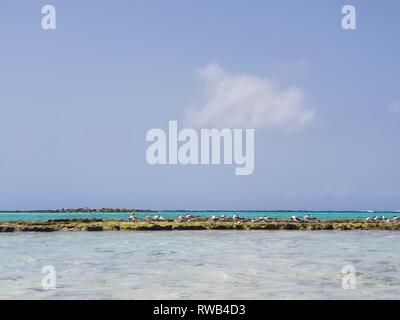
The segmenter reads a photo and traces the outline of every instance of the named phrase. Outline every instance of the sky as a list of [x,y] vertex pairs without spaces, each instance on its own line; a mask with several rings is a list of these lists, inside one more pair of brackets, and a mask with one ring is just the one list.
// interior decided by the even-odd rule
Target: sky
[[[253,1],[209,0],[197,1],[171,0],[121,1],[3,0],[0,8],[0,210],[90,207],[119,207],[165,209],[221,209],[386,210],[400,210],[400,41],[400,2],[395,0],[371,0],[321,1],[309,0]],[[181,127],[239,127],[255,129],[255,167],[252,176],[235,176],[233,165],[149,165],[146,161],[146,133],[153,128],[168,129],[168,120],[176,120]],[[357,30],[343,30],[341,8],[348,3],[356,8]],[[41,8],[49,3],[56,8],[56,30],[43,30]]]

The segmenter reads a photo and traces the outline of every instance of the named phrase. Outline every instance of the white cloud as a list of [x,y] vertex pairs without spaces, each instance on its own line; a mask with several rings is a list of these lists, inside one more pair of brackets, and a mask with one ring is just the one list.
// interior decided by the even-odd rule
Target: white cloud
[[388,102],[387,109],[388,111],[393,114],[400,114],[400,102],[398,101],[393,101],[389,103]]
[[231,74],[224,71],[222,67],[216,64],[211,64],[197,71],[205,85],[205,97],[200,107],[187,110],[186,123],[191,126],[205,128],[213,127],[220,128],[224,127],[231,128],[261,128],[291,130],[301,128],[312,120],[315,111],[304,108],[304,93],[300,88],[292,86],[287,88],[283,88],[273,80],[248,74]]

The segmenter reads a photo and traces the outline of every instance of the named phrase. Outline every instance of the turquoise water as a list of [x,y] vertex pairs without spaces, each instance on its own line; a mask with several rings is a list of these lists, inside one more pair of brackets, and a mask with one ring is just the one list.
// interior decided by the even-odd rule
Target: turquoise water
[[[400,233],[381,231],[325,231],[321,232],[283,231],[182,231],[174,233],[154,232],[110,232],[99,233],[84,232],[40,233],[0,233],[0,299],[399,299],[400,291]],[[41,271],[44,266],[53,266],[55,273],[55,290],[44,290],[41,284],[44,276]],[[354,289],[346,290],[342,285],[345,276],[342,269],[346,266],[354,267]]]
[[[39,213],[20,212],[18,213],[0,213],[0,221],[44,221],[52,219],[97,218],[107,220],[127,220],[131,214],[126,212],[104,213],[44,213],[46,212]],[[199,216],[204,218],[208,218],[214,215],[218,216],[223,214],[229,216],[236,214],[244,218],[255,218],[268,215],[280,219],[290,219],[290,217],[294,215],[302,217],[310,212],[304,211],[265,211],[261,212],[241,211],[232,212],[234,211],[192,211],[188,212],[172,211],[160,211],[156,213],[141,213],[137,214],[138,219],[142,219],[148,216],[160,215],[167,219],[173,219],[181,215],[190,214],[194,216]],[[321,211],[317,212],[311,212],[311,214],[318,219],[323,220],[361,219],[377,215],[379,216],[383,215],[386,217],[400,216],[400,212],[385,212],[343,211],[327,212],[329,211]]]

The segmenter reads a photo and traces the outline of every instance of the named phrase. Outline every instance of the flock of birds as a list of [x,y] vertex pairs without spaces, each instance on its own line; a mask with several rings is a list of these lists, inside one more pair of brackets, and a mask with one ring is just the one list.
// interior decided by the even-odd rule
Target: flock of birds
[[[243,222],[241,221],[262,222],[275,221],[279,219],[269,216],[265,216],[252,219],[246,219],[241,217],[237,214],[235,214],[231,217],[224,215],[218,216],[214,215],[208,219],[211,221],[222,221],[222,222],[226,221]],[[372,217],[369,217],[365,220],[368,222],[400,222],[400,218],[396,216],[390,218],[386,218],[383,216],[376,216]],[[182,222],[188,222],[202,219],[200,217],[187,214],[185,215],[180,215],[173,221]],[[318,221],[316,218],[309,214],[306,214],[303,218],[296,216],[292,216],[290,220],[296,222],[300,222],[304,221],[309,222]],[[147,216],[146,215],[145,220],[156,221],[163,221],[168,220],[163,217],[164,216],[159,215]],[[136,214],[132,213],[128,220],[137,220]]]
[[383,216],[377,217],[379,216],[375,216],[373,217],[369,217],[365,220],[368,222],[399,222],[400,220],[397,216],[395,216],[391,218],[386,218]]
[[[228,221],[240,222],[244,221],[259,222],[275,221],[279,219],[269,216],[258,217],[253,219],[246,219],[241,217],[237,214],[234,214],[231,218],[226,215],[222,215],[218,216],[214,215],[208,219],[215,222],[219,221],[223,222]],[[198,220],[202,218],[188,214],[186,215],[180,215],[173,221],[182,222],[188,222]],[[291,216],[291,221],[299,222],[302,221],[317,221],[317,219],[311,215],[307,214],[302,218],[295,216]],[[154,221],[166,221],[167,219],[160,215],[149,216],[150,215],[145,217],[145,220]],[[132,221],[137,219],[136,214],[134,212],[128,219]]]

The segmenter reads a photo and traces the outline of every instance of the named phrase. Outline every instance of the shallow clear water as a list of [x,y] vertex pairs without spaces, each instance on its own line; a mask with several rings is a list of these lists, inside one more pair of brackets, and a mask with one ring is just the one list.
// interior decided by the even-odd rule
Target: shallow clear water
[[[5,299],[178,299],[307,299],[315,298],[330,299],[336,298],[343,299],[400,299],[400,251],[399,247],[400,233],[381,231],[313,231],[176,231],[172,232],[134,232],[22,233],[0,234],[0,298]],[[57,273],[57,289],[44,291],[41,286],[42,275],[41,270],[44,265],[53,265]],[[346,265],[352,265],[356,270],[356,290],[346,290],[342,288],[342,268]]]
[[[44,221],[52,219],[92,218],[122,220],[127,220],[131,214],[126,212],[104,213],[48,213],[44,212],[32,213],[27,212],[11,213],[0,213],[0,221]],[[288,219],[294,215],[302,217],[309,212],[301,211],[292,212],[284,211],[273,211],[253,212],[249,211],[243,212],[221,211],[217,212],[209,211],[196,211],[190,212],[168,211],[160,211],[156,213],[138,213],[137,217],[142,219],[149,215],[151,216],[160,215],[167,219],[174,219],[180,215],[184,215],[188,213],[192,215],[208,218],[214,215],[218,216],[223,214],[232,217],[235,213],[244,218],[255,218],[265,216],[270,216],[281,219]],[[400,212],[376,212],[354,211],[349,211],[345,212],[341,211],[322,211],[311,213],[313,216],[321,220],[361,219],[365,219],[376,215],[388,217],[399,216]]]

